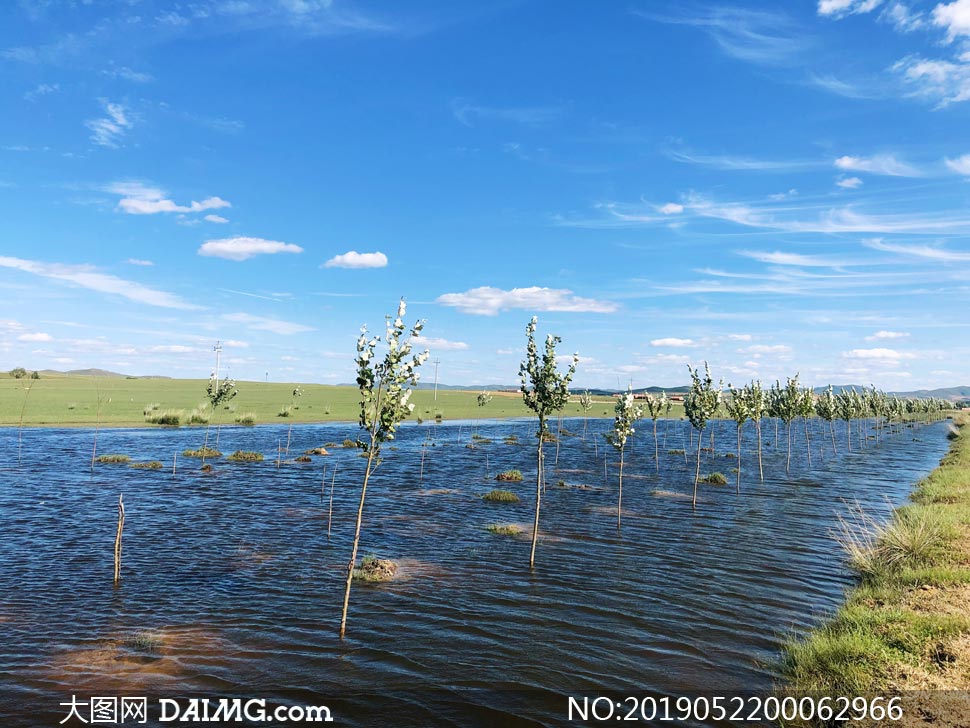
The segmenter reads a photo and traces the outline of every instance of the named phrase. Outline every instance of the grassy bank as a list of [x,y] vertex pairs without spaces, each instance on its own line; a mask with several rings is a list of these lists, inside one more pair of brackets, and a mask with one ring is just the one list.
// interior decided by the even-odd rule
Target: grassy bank
[[[204,410],[207,380],[99,378],[87,376],[62,376],[36,380],[0,378],[0,425],[18,425],[22,408],[25,426],[93,426],[98,419],[99,392],[102,399],[100,420],[103,426],[146,426],[146,409],[157,416],[177,412],[181,426],[189,424],[194,411],[196,425],[206,418],[213,424],[236,424],[237,417],[246,424],[299,423],[334,421],[356,421],[359,415],[359,393],[356,387],[300,384],[302,395],[294,398],[293,391],[297,385],[292,383],[238,382],[238,394],[225,408],[213,413]],[[479,407],[476,398],[478,391],[439,390],[436,399],[432,390],[416,390],[412,398],[416,406],[412,417],[431,421],[439,413],[444,420],[530,416],[518,392],[495,392],[487,406]],[[614,402],[609,397],[596,397],[589,417],[612,417]],[[564,409],[564,416],[581,416],[583,412],[577,400]],[[25,407],[25,386],[32,386]],[[670,415],[681,416],[681,408],[677,407]]]
[[861,579],[837,613],[805,639],[787,644],[783,666],[789,689],[796,694],[900,696],[905,718],[894,725],[970,725],[970,586],[970,431],[966,414],[958,416],[950,450],[937,469],[917,485],[909,504],[896,510],[888,523],[878,525],[860,513],[842,523],[841,540],[853,568]]

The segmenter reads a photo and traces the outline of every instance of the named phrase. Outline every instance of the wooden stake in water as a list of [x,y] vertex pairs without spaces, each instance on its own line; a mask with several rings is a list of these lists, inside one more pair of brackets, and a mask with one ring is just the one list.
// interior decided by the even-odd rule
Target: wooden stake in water
[[121,558],[122,546],[122,536],[125,518],[125,511],[123,503],[123,495],[119,495],[118,510],[118,522],[115,542],[114,547],[114,585],[118,586],[120,579]]
[[424,462],[426,451],[426,446],[422,444],[422,449],[420,469],[419,482],[423,484],[423,470]]
[[485,456],[486,472],[485,479],[489,481],[489,465],[488,454],[486,451]]
[[177,460],[177,451],[176,451],[173,457],[173,468],[172,472],[173,478],[176,474]]
[[288,457],[290,447],[292,427],[292,423],[290,423],[288,430],[288,432],[287,443],[285,452]]
[[337,469],[336,464],[333,472],[332,477],[330,496],[328,520],[328,540],[330,539],[331,533],[332,518],[333,504],[333,497],[334,493],[335,481]]
[[457,444],[461,444],[462,425],[459,425],[458,435]]
[[282,448],[281,439],[278,439],[278,453],[276,465],[277,469],[279,469],[280,468]]

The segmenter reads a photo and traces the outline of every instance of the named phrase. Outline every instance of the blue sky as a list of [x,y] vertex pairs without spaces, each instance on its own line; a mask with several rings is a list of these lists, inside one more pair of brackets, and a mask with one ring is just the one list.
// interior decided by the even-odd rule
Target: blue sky
[[425,337],[445,384],[515,383],[529,317],[539,316],[539,332],[563,336],[562,353],[580,353],[577,386],[674,385],[687,381],[685,364],[709,360],[715,375],[736,383],[800,373],[808,383],[863,383],[897,389],[967,384],[970,230],[970,0],[936,3],[865,0],[730,4],[638,2],[366,2],[346,0],[196,0],[192,2],[28,0],[0,5],[0,226],[0,368],[105,368],[124,372],[205,378],[213,365],[212,344],[224,341],[223,362],[236,378],[332,383],[352,381],[354,341],[361,323],[377,330],[404,295],[409,317],[426,319]]

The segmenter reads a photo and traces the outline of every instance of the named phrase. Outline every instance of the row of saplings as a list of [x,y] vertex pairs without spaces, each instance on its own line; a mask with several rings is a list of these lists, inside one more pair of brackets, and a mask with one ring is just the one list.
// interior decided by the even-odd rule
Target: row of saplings
[[[429,358],[429,351],[412,353],[412,343],[419,338],[424,323],[420,320],[408,329],[404,323],[406,305],[402,298],[395,317],[387,316],[385,335],[371,336],[363,326],[356,345],[356,380],[360,394],[359,424],[363,435],[355,442],[366,462],[355,524],[353,543],[347,568],[339,633],[341,639],[345,636],[351,586],[354,580],[383,581],[393,578],[397,566],[391,561],[366,557],[359,567],[357,562],[366,494],[373,473],[381,461],[382,445],[394,439],[398,427],[415,409],[409,398],[419,378],[418,368]],[[723,383],[714,383],[706,363],[704,377],[689,366],[693,384],[685,399],[685,413],[698,434],[698,460],[694,486],[695,508],[702,436],[707,423],[718,415],[722,402],[737,425],[740,449],[741,427],[750,418],[758,428],[760,463],[760,422],[763,416],[777,417],[789,425],[798,417],[809,417],[811,405],[817,414],[831,424],[838,417],[848,421],[869,416],[901,419],[900,407],[908,412],[940,411],[941,403],[928,401],[903,402],[874,391],[833,393],[831,389],[817,399],[799,386],[797,376],[783,388],[777,384],[766,392],[758,381],[739,389],[729,387],[730,397],[722,397]],[[569,386],[576,371],[579,356],[574,354],[564,373],[559,370],[556,348],[562,339],[549,334],[541,347],[536,340],[537,318],[533,317],[526,327],[526,356],[520,365],[520,389],[525,404],[538,419],[536,454],[537,469],[534,523],[531,536],[530,568],[534,568],[544,481],[544,444],[550,434],[548,423],[570,400]],[[645,406],[653,419],[656,442],[656,420],[671,410],[665,395],[648,398],[643,406],[628,392],[616,401],[614,425],[607,438],[620,453],[618,523],[622,509],[623,454],[627,442],[634,432],[634,423],[643,416]],[[119,523],[115,572],[117,581],[123,511],[119,500]],[[231,391],[221,391],[216,381],[212,400],[230,399]],[[585,411],[590,400],[587,392],[579,400]],[[383,343],[384,357],[378,361],[375,350]]]

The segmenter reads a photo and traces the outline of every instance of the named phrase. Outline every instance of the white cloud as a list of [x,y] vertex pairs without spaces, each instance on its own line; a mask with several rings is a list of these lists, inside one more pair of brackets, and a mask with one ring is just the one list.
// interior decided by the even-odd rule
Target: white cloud
[[443,305],[457,308],[466,313],[482,315],[495,315],[504,310],[521,309],[536,311],[583,312],[610,313],[617,310],[617,305],[611,302],[575,296],[567,289],[554,289],[537,286],[507,290],[487,286],[483,286],[460,293],[448,293],[437,297],[436,302]]
[[893,71],[902,74],[903,80],[914,88],[913,95],[935,101],[939,109],[950,104],[970,100],[970,62],[957,63],[943,60],[930,60],[914,56],[909,56],[897,62],[891,67]]
[[110,68],[101,72],[105,75],[113,78],[117,78],[137,83],[147,83],[153,81],[154,77],[150,74],[136,71],[127,67],[118,67],[116,68]]
[[651,340],[650,345],[654,347],[692,347],[696,345],[692,339],[675,338],[670,337],[668,338],[662,338]]
[[155,266],[154,262],[149,260],[143,259],[130,258],[125,262],[131,265],[146,267]]
[[792,353],[792,347],[785,345],[754,345],[742,349],[738,349],[739,353],[748,353],[756,356],[765,355],[784,355]]
[[858,14],[870,12],[881,4],[882,0],[819,0],[817,9],[819,15],[828,16],[840,17],[851,14]]
[[443,351],[452,350],[450,351],[468,350],[469,346],[466,342],[458,341],[452,341],[442,338],[419,336],[421,337],[413,337],[412,341],[416,347]]
[[562,109],[555,107],[508,107],[504,108],[490,107],[473,104],[466,101],[458,100],[453,104],[453,113],[456,119],[463,124],[470,127],[475,126],[476,121],[484,119],[505,122],[511,122],[528,126],[539,127],[547,124],[557,119],[562,113]]
[[36,333],[23,334],[17,337],[17,341],[28,342],[50,342],[54,340],[52,336],[46,333],[40,332]]
[[970,154],[966,154],[954,159],[946,158],[945,163],[947,167],[958,174],[970,177]]
[[125,106],[102,99],[101,103],[106,113],[105,117],[86,121],[85,125],[92,132],[90,140],[100,146],[116,148],[124,136],[133,126],[133,122],[130,116],[130,111]]
[[892,23],[895,29],[900,32],[907,33],[923,27],[924,23],[923,18],[921,13],[913,13],[909,7],[900,2],[895,2],[884,10],[879,18]]
[[836,182],[837,186],[847,189],[856,189],[861,186],[862,186],[863,182],[859,177],[851,176],[853,177],[841,177]]
[[970,261],[970,253],[945,250],[941,248],[928,245],[914,245],[886,243],[879,239],[863,240],[863,244],[872,249],[943,262],[963,262]]
[[224,224],[229,222],[229,220],[222,216],[213,214],[209,214],[204,216],[203,220],[210,222],[220,224]]
[[211,257],[217,257],[235,261],[242,261],[261,254],[294,253],[292,254],[302,253],[303,249],[297,245],[251,237],[235,237],[206,241],[198,250],[199,255]]
[[858,359],[876,362],[891,363],[896,363],[904,359],[911,359],[916,357],[913,354],[886,348],[873,348],[871,349],[854,349],[849,351],[843,352],[842,357],[850,359]]
[[148,351],[154,353],[193,353],[201,351],[199,348],[182,345],[156,345],[148,348]]
[[735,341],[745,341],[743,342],[751,341],[753,337],[749,334],[730,334],[726,337],[730,340]]
[[917,177],[923,175],[920,171],[913,167],[896,159],[894,155],[888,154],[870,156],[869,157],[843,156],[835,160],[834,165],[842,170],[868,172],[874,174],[890,176]]
[[313,328],[304,325],[272,318],[252,315],[245,313],[224,314],[222,319],[242,324],[253,330],[269,331],[281,335],[289,335],[313,331]]
[[119,181],[103,187],[104,191],[123,196],[116,207],[127,214],[146,215],[161,213],[193,213],[207,210],[231,207],[229,202],[218,197],[210,197],[200,202],[193,201],[188,205],[179,205],[170,199],[166,199],[166,193],[161,189],[136,181]]
[[322,267],[329,268],[363,269],[370,268],[381,268],[386,267],[388,263],[388,259],[386,255],[379,251],[371,253],[362,253],[352,250],[346,253],[337,255],[325,262]]
[[911,335],[907,332],[898,332],[885,330],[881,330],[870,336],[865,337],[867,341],[871,341],[895,339],[905,338]]
[[226,348],[248,348],[250,343],[243,341],[230,339],[222,341],[222,345]]
[[934,25],[945,28],[947,32],[947,38],[950,43],[958,36],[970,36],[970,0],[955,0],[954,2],[936,5],[932,13]]
[[665,215],[677,214],[682,213],[684,209],[683,205],[676,203],[668,203],[659,208],[660,212]]
[[847,264],[842,261],[820,257],[780,251],[768,252],[741,250],[737,251],[739,255],[753,259],[763,263],[786,266],[817,267],[837,267]]
[[197,309],[201,307],[188,303],[177,296],[111,275],[98,272],[92,265],[71,265],[56,263],[47,263],[11,257],[0,256],[0,266],[17,269],[43,277],[67,282],[91,290],[121,296],[136,302],[160,307],[180,309]]

